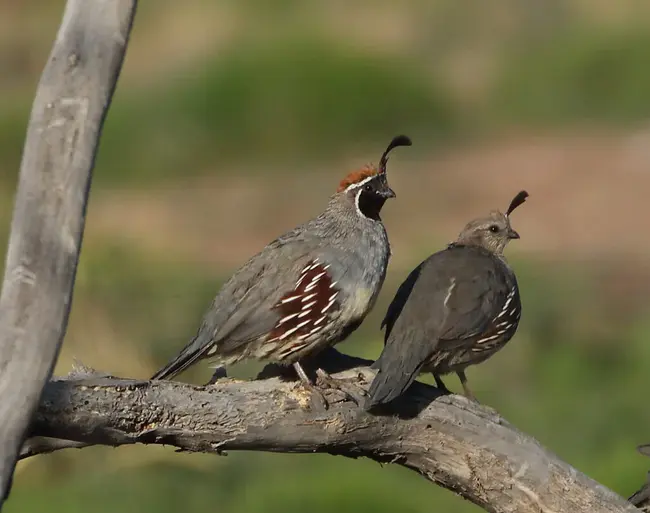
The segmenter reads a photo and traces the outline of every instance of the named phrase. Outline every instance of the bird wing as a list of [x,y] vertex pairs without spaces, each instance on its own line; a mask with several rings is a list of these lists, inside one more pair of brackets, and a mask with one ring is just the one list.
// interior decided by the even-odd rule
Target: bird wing
[[395,295],[388,308],[380,327],[381,329],[386,328],[385,336],[385,340],[388,338],[395,322],[399,316],[407,301],[417,281],[425,262],[423,262],[413,270],[399,287]]
[[[174,360],[155,374],[153,379],[171,378],[202,358],[214,356],[224,356],[238,352],[242,347],[270,333],[284,314],[282,309],[275,308],[281,300],[294,290],[306,267],[319,255],[321,264],[327,266],[328,260],[317,248],[321,241],[300,239],[285,240],[279,239],[246,263],[222,288],[205,315],[198,333],[185,347]],[[338,280],[340,276],[334,274],[339,267],[333,265],[329,271],[333,273],[333,279]],[[335,255],[330,252],[329,261],[334,261]],[[328,305],[328,300],[321,308]]]
[[449,258],[449,274],[455,278],[455,285],[446,302],[446,318],[440,333],[439,348],[445,350],[451,350],[464,344],[487,330],[490,324],[499,311],[508,291],[503,271],[503,264],[494,256],[482,251],[458,248],[448,250]]
[[[267,286],[272,283],[278,283],[279,273],[284,271],[284,283],[290,283],[294,276],[291,272],[299,266],[300,257],[288,263],[279,264],[281,252],[269,252],[273,258],[267,259],[262,252],[252,258],[224,284],[204,316],[197,333],[171,362],[154,374],[153,379],[170,379],[201,359],[219,354],[231,353],[243,345],[270,330],[278,319],[278,313],[270,307],[284,294],[281,288]],[[300,272],[296,270],[295,277]]]
[[489,278],[498,271],[489,255],[464,248],[450,248],[434,254],[413,270],[399,288],[381,325],[386,327],[384,350],[373,366],[379,370],[369,390],[369,406],[386,403],[403,393],[417,377],[422,367],[436,351],[442,348],[447,349],[485,329],[492,317],[496,294],[491,285],[495,282]]
[[[444,267],[438,265],[442,253],[436,253],[416,267],[400,286],[388,309],[382,324],[385,329],[385,343],[380,357],[372,366],[378,370],[369,390],[366,408],[370,409],[378,405],[388,403],[403,393],[417,377],[423,365],[435,349],[444,321],[442,306],[451,282],[444,272],[439,273],[431,272],[431,267]],[[421,318],[424,311],[426,318]]]

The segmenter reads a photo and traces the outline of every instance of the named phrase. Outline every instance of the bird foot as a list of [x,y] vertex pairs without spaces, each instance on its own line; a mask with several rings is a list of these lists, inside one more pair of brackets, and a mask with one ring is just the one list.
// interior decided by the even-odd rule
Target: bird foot
[[311,383],[301,382],[303,387],[310,392],[310,409],[315,412],[319,413],[323,413],[329,409],[329,403],[324,394],[318,387]]
[[362,405],[365,402],[366,392],[356,384],[360,381],[360,377],[343,379],[339,378],[334,378],[324,370],[319,368],[316,371],[318,382],[321,386],[331,389],[339,390],[345,394],[346,398],[352,400],[358,406]]
[[322,391],[317,388],[311,381],[300,364],[297,361],[293,366],[302,385],[306,390],[310,392],[310,407],[313,411],[320,412],[318,413],[328,410],[329,404]]
[[210,385],[214,385],[219,379],[227,378],[227,371],[225,367],[226,366],[216,366],[213,374],[209,381],[206,384],[206,386]]
[[470,393],[469,395],[466,393],[463,394],[467,400],[476,404],[479,405],[481,404],[478,400],[474,395]]

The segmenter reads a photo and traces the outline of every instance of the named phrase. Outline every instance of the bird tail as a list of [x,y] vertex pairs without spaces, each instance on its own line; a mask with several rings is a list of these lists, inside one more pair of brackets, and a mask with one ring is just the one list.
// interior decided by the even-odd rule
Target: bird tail
[[384,351],[373,367],[379,369],[369,389],[365,405],[365,410],[370,410],[376,407],[390,402],[395,399],[407,390],[420,373],[422,363],[414,360],[408,361],[391,361],[391,358],[386,357],[386,347]]
[[213,343],[206,344],[202,343],[199,335],[191,340],[175,358],[152,376],[151,380],[171,379],[189,367],[198,360],[205,356],[213,346]]

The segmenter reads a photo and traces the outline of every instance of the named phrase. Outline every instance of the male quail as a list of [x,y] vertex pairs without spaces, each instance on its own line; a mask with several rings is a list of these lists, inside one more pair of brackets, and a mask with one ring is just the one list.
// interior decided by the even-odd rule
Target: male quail
[[196,335],[176,358],[156,373],[151,379],[170,379],[202,358],[208,358],[225,366],[246,359],[255,359],[293,366],[304,385],[311,388],[311,383],[300,364],[301,360],[345,339],[358,327],[374,305],[383,284],[390,255],[389,241],[379,214],[386,200],[395,196],[386,179],[386,167],[389,153],[394,147],[411,145],[410,139],[404,135],[393,138],[376,167],[370,165],[346,175],[322,214],[274,240],[239,269],[223,286],[207,312]]
[[367,409],[390,402],[404,392],[421,372],[433,372],[438,388],[447,390],[439,376],[453,372],[457,373],[467,398],[475,399],[468,386],[464,371],[467,366],[483,362],[506,344],[516,331],[521,313],[521,305],[516,277],[503,256],[503,251],[510,240],[519,238],[519,234],[510,227],[510,215],[529,195],[522,191],[515,196],[505,214],[495,210],[487,217],[474,220],[467,224],[455,242],[449,244],[447,248],[432,255],[415,268],[399,288],[387,311],[382,327],[386,326],[384,350],[374,365],[378,372],[371,385],[366,402]]

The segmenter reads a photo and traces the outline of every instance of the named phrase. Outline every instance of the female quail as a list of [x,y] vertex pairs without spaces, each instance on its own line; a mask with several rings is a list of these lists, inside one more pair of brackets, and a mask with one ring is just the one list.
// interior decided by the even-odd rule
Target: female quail
[[387,183],[386,168],[389,152],[395,147],[412,145],[408,136],[398,136],[393,139],[383,154],[377,167],[367,166],[346,176],[322,214],[274,240],[239,269],[223,286],[207,312],[196,335],[176,358],[156,373],[151,379],[170,379],[200,359],[208,358],[225,366],[246,359],[253,359],[293,365],[302,382],[307,386],[311,384],[300,364],[301,360],[343,340],[357,328],[372,308],[383,284],[390,255],[389,241],[379,214],[386,200],[396,196]]
[[447,390],[439,376],[453,372],[457,373],[467,397],[475,400],[468,386],[464,371],[467,366],[483,362],[504,346],[516,332],[521,313],[521,303],[515,275],[503,256],[503,251],[510,240],[519,238],[519,234],[510,227],[510,213],[528,198],[527,192],[521,190],[512,201],[505,215],[495,210],[487,217],[475,220],[467,224],[456,241],[443,250],[432,255],[413,270],[399,288],[387,311],[382,327],[386,326],[384,350],[374,365],[378,372],[371,385],[366,404],[367,409],[390,402],[404,392],[421,372],[433,372],[438,388]]

